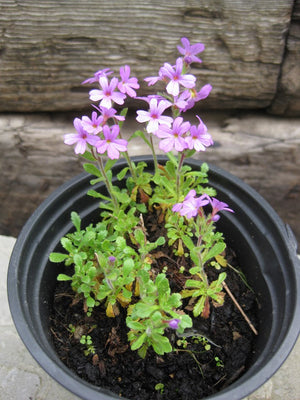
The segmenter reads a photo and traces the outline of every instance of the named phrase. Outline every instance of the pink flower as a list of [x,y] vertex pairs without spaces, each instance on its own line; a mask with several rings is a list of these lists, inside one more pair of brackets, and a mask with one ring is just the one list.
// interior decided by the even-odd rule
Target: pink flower
[[212,214],[211,219],[216,222],[217,221],[221,218],[220,217],[217,213],[222,210],[224,211],[228,211],[234,213],[234,211],[228,207],[228,204],[220,201],[215,198],[211,198],[210,201],[212,208]]
[[123,139],[116,139],[119,134],[119,126],[114,124],[111,128],[106,124],[103,128],[103,133],[104,139],[99,139],[97,145],[97,152],[101,154],[107,152],[107,156],[111,159],[118,159],[120,156],[120,152],[127,151],[127,141]]
[[101,76],[99,79],[99,83],[102,90],[94,89],[89,92],[90,98],[93,101],[100,101],[100,106],[108,108],[112,108],[112,101],[120,105],[124,104],[124,100],[127,96],[125,94],[115,91],[118,84],[118,79],[114,77],[109,83],[106,76]]
[[82,121],[78,118],[75,118],[74,122],[73,123],[75,128],[77,132],[76,134],[68,134],[64,135],[64,143],[68,145],[71,145],[76,144],[75,149],[76,150],[74,150],[76,154],[84,154],[86,150],[88,144],[94,146],[98,145],[99,137],[93,135],[89,135],[84,129],[82,125]]
[[199,208],[204,206],[208,204],[209,202],[209,197],[205,194],[201,195],[198,199],[196,196],[196,191],[193,189],[189,191],[189,192],[182,203],[177,203],[172,207],[172,211],[177,212],[179,212],[181,216],[185,216],[189,219],[196,216],[198,214]]
[[100,77],[103,76],[107,76],[113,73],[113,72],[108,69],[110,68],[105,68],[107,69],[100,70],[95,73],[93,77],[89,78],[86,80],[82,82],[82,84],[98,82]]
[[118,84],[118,88],[122,93],[126,93],[131,97],[136,97],[136,93],[134,89],[139,89],[138,79],[134,77],[129,78],[130,74],[130,68],[128,65],[124,65],[126,66],[120,68],[121,83],[120,81]]
[[197,62],[201,63],[203,61],[199,58],[195,56],[204,50],[205,48],[204,44],[200,43],[194,44],[195,45],[190,45],[190,43],[188,39],[184,37],[181,40],[183,47],[179,46],[177,46],[179,52],[184,56],[184,60],[187,64],[191,64],[193,62]]
[[144,82],[145,80],[148,84],[148,86],[151,86],[155,84],[159,81],[163,80],[164,77],[163,76],[159,70],[159,76],[153,76],[144,78]]
[[179,96],[175,96],[174,99],[174,106],[178,108],[179,110],[184,111],[187,109],[190,99],[191,95],[190,90],[184,90]]
[[177,58],[175,66],[171,66],[169,63],[165,63],[163,67],[162,66],[160,70],[160,74],[165,78],[170,80],[166,87],[167,92],[174,96],[178,96],[179,94],[180,88],[179,84],[186,88],[192,88],[195,86],[196,78],[194,75],[188,74],[183,74],[183,62],[182,58]]
[[194,149],[199,152],[200,151],[205,151],[207,147],[213,144],[213,141],[211,135],[207,132],[207,128],[206,126],[198,116],[197,117],[199,121],[199,125],[197,126],[194,125],[190,127],[190,136],[186,136],[185,140],[189,149]]
[[172,128],[165,125],[160,126],[157,132],[156,131],[156,136],[162,139],[159,144],[159,148],[165,152],[169,152],[174,149],[180,152],[186,149],[187,145],[183,136],[190,128],[190,122],[183,122],[183,117],[177,117],[173,122]]
[[103,116],[97,116],[97,114],[94,110],[94,112],[92,112],[92,115],[91,120],[89,117],[85,116],[83,116],[81,120],[82,122],[82,126],[85,131],[90,134],[96,135],[100,132],[102,131]]
[[149,105],[149,111],[139,110],[137,112],[138,116],[136,117],[137,121],[141,123],[148,122],[147,127],[147,133],[153,133],[157,131],[160,125],[165,125],[170,126],[173,120],[171,117],[162,115],[165,110],[172,105],[170,102],[165,100],[159,101],[155,98],[151,98]]
[[183,110],[184,112],[194,107],[195,103],[208,97],[212,89],[212,85],[208,84],[202,87],[199,92],[196,92],[194,89],[190,90],[190,96],[187,102],[187,104],[185,108]]
[[124,121],[125,119],[125,117],[124,116],[116,115],[117,112],[118,111],[113,108],[100,107],[100,109],[97,109],[100,111],[103,118],[103,125],[111,118],[115,119],[119,121]]

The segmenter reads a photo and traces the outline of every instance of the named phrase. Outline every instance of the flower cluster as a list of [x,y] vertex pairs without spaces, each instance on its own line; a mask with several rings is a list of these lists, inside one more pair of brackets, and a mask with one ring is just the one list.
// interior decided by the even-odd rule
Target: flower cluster
[[[216,199],[214,189],[206,187],[208,167],[205,162],[197,172],[184,163],[185,159],[213,145],[213,140],[201,118],[197,114],[194,123],[184,119],[185,112],[193,107],[195,103],[207,97],[212,88],[208,83],[198,90],[196,77],[189,73],[190,63],[202,63],[198,55],[205,49],[202,43],[191,45],[187,38],[182,38],[178,50],[180,54],[174,65],[165,62],[156,75],[144,79],[150,87],[159,82],[166,86],[163,92],[139,98],[136,91],[140,88],[137,77],[132,77],[129,65],[120,68],[118,77],[108,68],[98,71],[83,84],[98,84],[98,88],[90,90],[89,99],[96,103],[90,116],[85,115],[74,120],[75,133],[66,134],[63,141],[68,145],[75,145],[74,150],[90,162],[84,164],[84,169],[96,177],[90,184],[104,183],[109,196],[92,189],[87,193],[100,200],[101,222],[82,229],[80,216],[74,212],[70,215],[77,232],[67,234],[60,242],[68,254],[51,253],[50,260],[75,266],[73,276],[60,274],[58,279],[71,281],[72,289],[82,296],[89,314],[102,303],[109,318],[119,314],[119,307],[127,308],[126,324],[129,330],[128,337],[132,350],[136,350],[144,358],[150,345],[158,355],[174,350],[167,330],[174,329],[179,335],[192,326],[192,318],[183,308],[182,299],[190,297],[193,317],[208,318],[210,310],[210,302],[222,304],[225,297],[221,293],[226,273],[221,273],[216,281],[209,282],[206,271],[207,266],[219,266],[218,258],[225,250],[226,246],[221,233],[215,231],[215,223],[220,217],[219,211],[232,211],[227,204]],[[119,113],[114,106],[123,106],[127,97],[136,98],[146,102],[147,110],[137,110],[136,121],[144,125],[144,130],[138,129],[127,141],[122,136],[121,129],[127,114],[125,107]],[[149,147],[153,157],[154,173],[148,173],[144,162],[135,163],[128,153],[129,140],[137,136],[141,137]],[[165,224],[164,235],[151,243],[143,217],[149,212]],[[153,253],[158,247],[163,255],[164,246],[172,248],[178,270],[168,271],[168,265],[158,269]],[[158,161],[153,142],[153,135],[159,139],[159,147],[167,156],[167,161],[161,166]],[[121,155],[127,160],[127,166],[117,173],[113,181],[114,165]],[[181,282],[181,287],[174,292],[169,280],[176,275],[176,288]],[[116,179],[126,181],[121,185],[115,185]],[[210,207],[210,212],[204,211],[205,206]],[[182,266],[184,257],[186,268]]]
[[[174,150],[180,152],[187,150],[203,151],[214,143],[205,125],[198,115],[199,125],[193,125],[188,121],[184,121],[180,114],[192,108],[198,101],[207,98],[212,88],[208,83],[197,92],[196,87],[196,76],[185,73],[191,62],[202,62],[196,55],[205,49],[203,44],[190,45],[188,38],[182,38],[183,47],[178,46],[178,50],[184,56],[177,58],[175,66],[166,62],[160,69],[158,76],[144,78],[149,86],[161,81],[166,83],[166,95],[151,95],[145,98],[139,98],[148,102],[149,110],[137,110],[137,122],[146,123],[146,130],[148,134],[153,134],[160,139],[159,148],[166,153]],[[74,126],[77,132],[65,135],[64,142],[69,145],[75,145],[75,154],[84,154],[89,146],[93,146],[98,154],[104,154],[111,159],[118,159],[122,153],[127,151],[128,142],[120,136],[119,122],[125,120],[124,116],[117,115],[117,111],[113,108],[113,104],[123,105],[127,96],[137,98],[136,90],[140,88],[137,77],[130,77],[131,71],[129,66],[125,65],[119,69],[119,77],[114,76],[110,79],[113,72],[109,69],[98,70],[93,76],[82,83],[98,83],[100,88],[90,90],[89,95],[91,101],[100,103],[93,107],[98,111],[93,111],[91,117],[86,116],[74,119]],[[168,109],[172,109],[172,116],[165,114]]]

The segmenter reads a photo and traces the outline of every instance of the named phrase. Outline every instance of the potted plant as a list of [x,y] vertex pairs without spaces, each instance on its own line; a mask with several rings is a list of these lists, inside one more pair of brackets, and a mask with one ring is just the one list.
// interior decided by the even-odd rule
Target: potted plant
[[[300,277],[295,238],[273,210],[255,191],[235,177],[214,166],[198,162],[190,157],[212,145],[213,141],[199,115],[195,124],[183,119],[184,113],[210,94],[211,86],[207,85],[196,91],[196,79],[188,70],[192,62],[201,62],[197,55],[205,48],[202,44],[191,45],[184,37],[175,66],[165,63],[157,76],[145,79],[150,86],[161,82],[165,91],[145,98],[149,111],[137,110],[137,121],[146,125],[144,130],[137,130],[130,139],[140,136],[150,148],[151,156],[129,157],[128,143],[120,134],[127,112],[125,108],[118,114],[112,104],[123,105],[126,97],[135,97],[139,85],[137,79],[130,76],[130,66],[121,67],[119,79],[108,69],[99,71],[84,83],[99,82],[100,88],[90,90],[90,100],[99,102],[90,116],[74,119],[75,133],[65,135],[64,141],[88,161],[83,165],[86,172],[63,185],[40,206],[25,225],[17,241],[11,257],[8,274],[8,294],[11,311],[19,334],[33,356],[52,377],[83,399],[105,399],[118,398],[139,399],[184,398],[242,399],[261,385],[278,369],[291,350],[299,334]],[[157,157],[152,136],[159,138],[159,148],[167,155]]]

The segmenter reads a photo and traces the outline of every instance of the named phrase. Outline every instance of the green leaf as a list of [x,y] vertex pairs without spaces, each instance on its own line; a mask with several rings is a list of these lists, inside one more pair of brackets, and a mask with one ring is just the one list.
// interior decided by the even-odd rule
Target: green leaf
[[88,296],[90,297],[87,297],[86,302],[87,306],[92,308],[93,307],[95,306],[95,301],[92,297]]
[[133,259],[129,258],[131,259],[126,259],[123,264],[123,273],[125,276],[129,275],[134,267],[134,263]]
[[123,192],[114,192],[114,194],[119,202],[125,204],[123,203],[128,203],[130,202],[130,198],[127,193]]
[[96,161],[96,160],[92,154],[88,151],[85,152],[85,153],[81,155],[82,157],[90,161]]
[[203,263],[204,263],[209,260],[220,254],[225,250],[226,246],[227,245],[223,242],[218,242],[213,246],[203,258]]
[[146,333],[144,333],[138,337],[133,343],[132,341],[131,348],[132,350],[136,350],[142,346],[144,342],[147,337]]
[[114,166],[117,161],[117,160],[108,159],[105,164],[104,169],[104,170],[106,173]]
[[71,220],[77,231],[78,232],[80,232],[81,228],[81,219],[79,215],[77,214],[79,213],[77,213],[73,211],[72,213],[71,211]]
[[129,167],[126,167],[122,169],[117,175],[118,180],[120,181],[124,178],[126,174],[129,169]]
[[59,263],[63,262],[67,257],[68,259],[68,255],[61,253],[52,252],[49,257],[49,259],[50,261],[55,263]]
[[90,189],[89,191],[88,189],[87,195],[88,195],[95,198],[101,198],[101,199],[109,201],[110,199],[109,197],[105,196],[102,194],[92,189]]
[[[122,109],[119,115],[125,117],[126,117],[128,111],[128,107],[126,107]],[[121,129],[124,123],[124,121],[118,121],[119,128]]]
[[165,353],[168,353],[172,351],[172,347],[170,343],[168,338],[162,335],[155,333],[153,333],[152,338],[153,339],[152,344],[153,348],[157,354],[162,355]]
[[193,309],[193,315],[196,317],[200,315],[204,308],[205,300],[206,297],[205,296],[201,296],[199,300],[196,304]]
[[172,152],[168,152],[167,155],[172,164],[176,166],[177,168],[178,166],[178,161],[177,159]]
[[203,289],[204,286],[205,288],[205,283],[202,281],[200,281],[192,279],[188,279],[186,282],[186,287],[189,288],[196,288]]
[[70,239],[64,237],[64,238],[61,239],[61,243],[64,249],[68,251],[70,254],[73,250],[73,246],[71,240],[68,240]]
[[85,163],[84,165],[83,163],[83,167],[86,172],[96,176],[100,178],[101,176],[102,178],[102,175],[99,169],[93,164],[89,163]]
[[183,242],[188,249],[191,250],[195,248],[195,245],[193,241],[189,236],[185,235],[183,235],[182,238]]
[[140,302],[136,304],[134,309],[135,315],[139,315],[137,316],[141,318],[146,318],[150,316],[157,308],[158,310],[158,306],[152,305],[146,304],[148,303],[142,303]]
[[60,281],[68,281],[72,280],[72,277],[69,276],[65,274],[60,274],[57,276],[57,280]]
[[140,229],[136,229],[134,232],[135,239],[137,240],[138,244],[141,244],[139,245],[144,246],[145,238],[145,236],[142,230]]
[[144,328],[143,324],[137,321],[131,320],[128,318],[126,320],[126,325],[131,329],[137,330],[140,331],[144,330]]
[[165,238],[161,236],[161,237],[158,238],[155,243],[156,243],[157,246],[160,246],[165,244]]
[[192,149],[194,150],[190,150],[186,152],[186,156],[187,158],[191,157],[195,154],[196,150]]

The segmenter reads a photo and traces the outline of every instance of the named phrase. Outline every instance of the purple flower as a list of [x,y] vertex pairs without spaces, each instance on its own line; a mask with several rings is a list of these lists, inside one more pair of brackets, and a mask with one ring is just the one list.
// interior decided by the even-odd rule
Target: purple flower
[[96,145],[98,153],[102,154],[107,151],[107,156],[112,160],[118,159],[120,156],[120,152],[127,150],[127,141],[124,139],[117,139],[118,135],[119,135],[120,129],[118,125],[113,125],[111,128],[107,125],[103,125],[103,133],[104,139],[99,139],[97,145]]
[[176,330],[178,329],[180,321],[180,319],[176,318],[174,318],[168,321],[165,322],[169,325],[169,328]]
[[89,117],[85,116],[83,116],[81,120],[82,122],[82,126],[85,131],[90,134],[96,135],[100,132],[102,131],[103,116],[98,116],[96,112],[92,112],[92,115],[91,120]]
[[207,132],[207,128],[206,126],[198,116],[197,117],[199,121],[199,125],[197,126],[193,125],[190,129],[190,136],[185,137],[185,140],[189,149],[194,149],[199,152],[200,151],[205,151],[207,147],[213,144],[213,141],[211,135]]
[[95,73],[93,77],[89,78],[86,80],[82,82],[82,84],[98,82],[100,77],[103,76],[107,76],[113,73],[113,72],[108,69],[110,68],[105,68],[107,69],[100,70]]
[[157,132],[156,131],[156,136],[162,139],[159,144],[159,148],[165,152],[169,152],[174,149],[180,152],[186,149],[187,145],[183,136],[190,128],[190,122],[183,122],[183,117],[177,117],[173,122],[172,128],[165,125],[160,126]]
[[89,92],[90,98],[93,101],[100,101],[100,106],[108,108],[112,108],[112,101],[120,105],[124,104],[124,100],[127,96],[125,94],[115,91],[118,84],[118,79],[114,77],[109,83],[106,76],[101,76],[99,79],[99,83],[102,90],[94,89]]
[[101,112],[103,119],[103,125],[111,118],[115,119],[119,121],[124,121],[125,119],[125,117],[123,116],[115,115],[117,112],[118,111],[113,108],[100,107],[100,109],[96,108]]
[[181,216],[185,216],[189,219],[196,216],[198,214],[199,208],[204,206],[208,204],[209,202],[209,198],[206,194],[202,195],[198,198],[196,196],[196,191],[193,189],[189,191],[189,192],[182,203],[177,203],[172,207],[172,211],[177,212],[179,212]]
[[68,134],[64,135],[64,143],[68,145],[71,145],[76,144],[75,149],[76,150],[74,150],[76,154],[84,154],[86,150],[88,144],[94,146],[98,145],[99,137],[93,135],[89,135],[84,129],[82,125],[82,121],[78,118],[75,118],[74,122],[73,123],[77,133],[73,134]]
[[114,265],[115,261],[116,261],[116,257],[112,256],[109,256],[108,258],[108,262],[111,266]]
[[195,86],[196,78],[194,75],[188,74],[183,74],[183,62],[182,58],[177,58],[175,66],[171,66],[169,63],[165,63],[163,67],[161,67],[160,72],[161,76],[170,80],[166,87],[167,92],[174,96],[178,96],[179,94],[180,88],[179,84],[186,88],[192,88]]
[[160,71],[159,72],[159,76],[153,76],[144,78],[144,82],[145,80],[148,84],[148,86],[151,86],[155,84],[159,81],[163,80],[164,77],[162,75]]
[[118,88],[122,93],[126,93],[131,97],[136,97],[136,93],[134,89],[139,89],[138,79],[134,77],[130,77],[130,68],[128,65],[124,65],[126,66],[120,68],[121,83],[120,81],[118,84]]
[[195,103],[208,97],[212,89],[212,85],[208,84],[202,87],[199,92],[196,92],[193,88],[190,92],[190,96],[187,102],[187,104],[185,108],[183,110],[184,112],[194,107]]
[[217,221],[221,218],[220,217],[217,213],[222,210],[224,211],[228,211],[234,213],[234,211],[228,207],[228,204],[220,201],[215,198],[211,198],[210,201],[212,208],[212,212],[211,219],[216,222]]
[[141,123],[148,122],[147,127],[147,132],[152,133],[157,131],[160,125],[165,125],[170,126],[173,120],[171,117],[162,115],[167,108],[171,106],[170,102],[165,100],[159,101],[155,98],[151,98],[149,105],[149,111],[139,110],[137,112],[138,116],[136,117],[137,121]]
[[174,106],[178,108],[179,110],[184,111],[188,109],[188,105],[190,100],[191,95],[190,90],[185,90],[177,96],[174,97]]
[[200,43],[194,44],[195,45],[190,45],[190,43],[188,39],[184,37],[181,40],[183,47],[179,46],[177,46],[179,52],[184,56],[184,60],[187,64],[191,64],[193,62],[197,62],[201,63],[203,61],[195,55],[199,54],[198,53],[202,52],[205,48],[204,44]]

